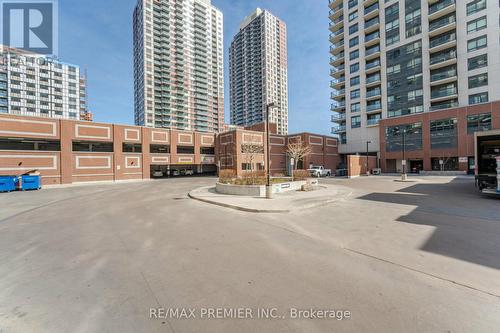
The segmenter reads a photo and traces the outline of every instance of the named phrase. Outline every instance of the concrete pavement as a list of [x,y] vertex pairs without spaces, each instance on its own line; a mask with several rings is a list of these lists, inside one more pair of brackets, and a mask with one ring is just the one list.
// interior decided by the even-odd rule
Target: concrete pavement
[[189,192],[189,197],[196,200],[211,204],[242,211],[256,213],[288,213],[292,211],[297,211],[314,208],[333,203],[337,201],[346,199],[352,192],[349,188],[337,185],[326,185],[316,187],[316,190],[308,192],[292,191],[273,195],[273,199],[254,197],[227,195],[217,193],[214,186],[200,187]]
[[[348,180],[327,180],[323,182],[349,187],[353,193],[347,200],[303,212],[295,211],[288,214],[252,214],[201,203],[188,199],[186,194],[192,189],[213,184],[214,179],[174,179],[154,182],[56,189],[0,195],[0,331],[7,332],[360,332],[495,332],[500,330],[500,243],[500,224],[497,201],[480,197],[473,191],[473,181],[468,179],[428,178],[417,184],[394,183],[391,178],[371,177]],[[341,321],[325,319],[213,319],[149,319],[150,307],[188,307],[196,309],[219,307],[275,308],[286,315],[290,308],[348,309],[352,314],[351,319]]]

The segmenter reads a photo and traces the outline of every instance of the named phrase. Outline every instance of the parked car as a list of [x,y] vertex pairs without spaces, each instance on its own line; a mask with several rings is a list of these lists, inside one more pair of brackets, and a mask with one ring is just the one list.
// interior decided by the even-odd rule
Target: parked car
[[172,176],[179,176],[180,174],[179,170],[172,170],[171,173]]
[[186,169],[183,174],[186,176],[194,175],[194,171],[191,169]]
[[153,171],[152,176],[155,178],[159,178],[163,177],[163,172],[161,171]]
[[310,176],[319,177],[329,177],[333,174],[332,173],[331,169],[326,169],[322,166],[313,166],[307,171],[312,175]]

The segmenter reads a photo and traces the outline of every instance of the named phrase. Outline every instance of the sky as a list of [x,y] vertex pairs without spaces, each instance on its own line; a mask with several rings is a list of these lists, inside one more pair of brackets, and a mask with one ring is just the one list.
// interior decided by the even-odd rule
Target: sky
[[[77,65],[88,71],[88,90],[90,109],[94,114],[94,121],[130,124],[134,123],[132,15],[136,0],[59,0],[59,60]],[[329,135],[331,125],[329,117],[330,95],[329,81],[328,0],[212,0],[212,4],[219,8],[224,15],[225,101],[226,121],[229,122],[229,83],[228,50],[232,39],[239,29],[240,22],[258,7],[268,10],[287,23],[288,40],[289,133],[306,131]]]

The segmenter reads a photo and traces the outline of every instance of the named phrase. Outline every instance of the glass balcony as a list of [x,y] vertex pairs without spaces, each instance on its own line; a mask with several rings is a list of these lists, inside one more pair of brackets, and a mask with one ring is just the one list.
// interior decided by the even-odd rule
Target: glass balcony
[[364,14],[365,16],[371,13],[379,10],[379,6],[378,2],[375,3],[369,6],[364,9]]
[[377,82],[378,82],[382,79],[381,78],[380,74],[375,75],[367,76],[366,80],[366,84],[371,84]]
[[370,118],[372,119],[367,119],[367,126],[373,126],[379,124],[379,123],[381,119],[382,118]]
[[334,32],[330,33],[330,40],[332,41],[338,39],[339,36],[343,36],[344,30],[342,27],[341,29],[337,30]]
[[331,122],[342,122],[346,121],[346,117],[345,113],[339,113],[337,114],[331,115]]
[[378,26],[379,22],[379,17],[376,17],[369,20],[365,21],[365,27],[364,25],[365,30],[372,27],[377,26]]
[[455,5],[455,0],[445,0],[433,4],[430,6],[429,7],[429,15],[431,15],[445,8],[450,6]]
[[449,51],[437,53],[430,58],[430,64],[431,66],[437,64],[453,59],[456,59],[457,54],[456,49],[454,49]]
[[369,98],[379,96],[381,95],[381,89],[379,88],[375,88],[377,89],[373,89],[367,90],[366,97]]
[[456,78],[457,74],[457,69],[454,65],[453,68],[451,68],[434,72],[431,72],[430,82],[431,81],[432,82],[439,81],[447,79]]
[[345,108],[346,104],[345,101],[338,101],[340,102],[332,103],[331,105],[331,109],[332,111],[340,109]]
[[447,87],[449,88],[433,90],[431,92],[431,99],[437,99],[445,97],[451,97],[455,95],[457,95],[457,88],[455,87]]
[[454,32],[446,34],[442,35],[441,35],[431,39],[430,42],[430,49],[437,47],[441,45],[446,44],[451,42],[456,41],[456,33]]
[[336,90],[331,93],[331,98],[334,99],[332,98],[337,98],[345,95],[345,88],[343,89]]
[[366,63],[365,68],[367,70],[368,70],[380,67],[381,63],[379,58],[374,60],[373,60]]
[[430,21],[429,28],[429,32],[432,32],[437,30],[441,28],[452,24],[456,22],[456,19],[455,14],[453,14],[438,19],[431,22]]
[[331,132],[332,134],[336,134],[341,133],[346,131],[346,127],[345,125],[341,125],[341,126],[332,127]]
[[376,46],[368,48],[366,48],[365,55],[365,56],[369,57],[367,56],[373,55],[379,52],[380,52],[380,47],[381,46],[377,45]]
[[382,107],[380,100],[378,100],[376,101],[368,102],[367,105],[367,112],[371,112],[373,111],[380,110]]
[[365,43],[367,43],[371,41],[378,40],[380,38],[380,34],[379,31],[375,31],[375,32],[365,35]]

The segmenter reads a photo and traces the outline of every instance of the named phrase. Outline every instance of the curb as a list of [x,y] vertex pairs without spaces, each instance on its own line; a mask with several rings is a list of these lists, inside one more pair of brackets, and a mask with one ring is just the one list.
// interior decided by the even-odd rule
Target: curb
[[[248,212],[253,213],[289,213],[294,211],[314,208],[324,206],[341,200],[345,198],[350,196],[353,192],[351,191],[346,195],[341,198],[337,198],[306,205],[295,209],[278,210],[278,209],[274,210],[258,209],[247,208],[235,205],[228,204],[215,201],[198,197],[192,194],[194,190],[188,193],[188,197],[194,200],[210,204],[216,205],[222,207],[240,211]],[[198,189],[212,188],[212,186],[207,187],[203,187]]]

